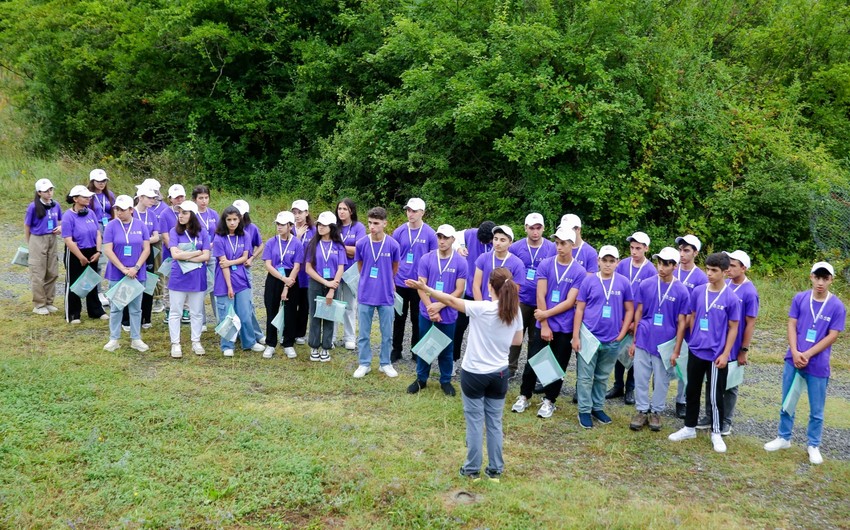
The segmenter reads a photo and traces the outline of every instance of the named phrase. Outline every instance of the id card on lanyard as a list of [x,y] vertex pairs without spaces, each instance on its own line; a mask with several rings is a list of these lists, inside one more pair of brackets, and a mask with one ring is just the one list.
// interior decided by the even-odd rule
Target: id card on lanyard
[[373,279],[377,279],[378,277],[379,270],[377,265],[386,241],[387,237],[385,233],[377,253],[375,254],[374,243],[369,235],[369,244],[373,259],[373,264],[370,269],[369,278]]
[[709,290],[706,286],[705,295],[705,313],[703,317],[699,321],[699,330],[705,332],[709,331],[709,319],[708,317],[710,309],[715,305],[718,300],[722,295],[728,286],[725,283],[724,286],[718,294],[710,304],[709,301]]
[[813,318],[811,328],[807,330],[805,340],[809,343],[815,343],[817,335],[816,325],[818,320],[820,320],[824,310],[830,298],[831,294],[828,290],[827,296],[816,315],[814,311],[813,293],[810,294],[809,304],[810,306],[810,311]]
[[125,243],[123,251],[123,256],[127,257],[132,256],[132,246],[129,240],[129,236],[132,230],[132,228],[134,221],[132,217],[127,229],[125,231],[123,223],[121,223],[121,228],[124,233],[125,237]]
[[418,230],[415,239],[412,235],[409,222],[407,226],[408,239],[410,244],[410,247],[406,255],[406,259],[405,260],[407,264],[412,264],[414,261],[414,255],[413,248],[418,240],[422,230],[424,227],[424,223]]
[[657,288],[658,304],[657,311],[654,316],[653,323],[654,326],[663,326],[663,315],[661,311],[662,306],[664,302],[668,299],[667,297],[672,286],[676,280],[677,282],[676,277],[672,277],[670,282],[666,290],[662,296],[660,287],[661,283],[660,277],[657,277]]
[[[555,273],[556,287],[551,293],[550,297],[550,301],[557,304],[561,302],[561,284],[565,279],[569,271],[576,260],[572,259],[563,273],[558,272],[557,258],[553,259],[553,268]],[[604,291],[604,284],[603,289]]]
[[445,266],[441,266],[440,260],[439,253],[436,255],[440,280],[436,281],[434,289],[437,291],[444,292],[444,283],[442,280],[443,273],[447,270],[454,256],[454,250],[452,250],[449,258],[447,258]]
[[331,253],[333,246],[333,242],[330,242],[326,253],[325,247],[323,241],[320,240],[318,243],[324,261],[322,271],[322,279],[331,279],[331,269],[329,261]]
[[[239,248],[239,236],[235,236],[236,238],[236,242],[235,244],[232,242],[231,235],[228,234],[227,239],[228,239],[228,243],[231,249],[231,257],[229,257],[229,260],[235,260],[236,258],[237,249]],[[230,265],[231,271],[237,271],[238,265]]]
[[287,243],[285,247],[282,246],[280,237],[278,234],[277,239],[279,254],[280,263],[277,269],[281,276],[285,276],[285,257],[293,238],[291,234],[287,240]]
[[605,299],[605,303],[602,308],[602,318],[608,319],[611,318],[612,313],[612,309],[610,303],[610,297],[613,290],[614,285],[616,277],[612,276],[608,290],[606,291],[604,283],[601,276],[601,273],[597,273],[597,276],[600,281],[603,290],[603,294]]

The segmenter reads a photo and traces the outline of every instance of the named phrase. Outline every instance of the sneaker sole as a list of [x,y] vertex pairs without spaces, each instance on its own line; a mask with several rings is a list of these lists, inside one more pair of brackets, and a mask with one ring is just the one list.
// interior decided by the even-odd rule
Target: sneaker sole
[[329,357],[327,358],[319,358],[320,362],[330,362],[331,360],[331,358]]
[[313,358],[311,355],[310,360],[312,362],[319,362],[322,360],[318,357]]

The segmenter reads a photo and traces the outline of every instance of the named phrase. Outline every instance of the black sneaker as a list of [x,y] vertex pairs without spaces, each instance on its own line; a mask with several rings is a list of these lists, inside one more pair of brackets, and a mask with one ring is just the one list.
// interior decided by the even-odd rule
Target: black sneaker
[[442,391],[443,390],[444,394],[448,396],[453,397],[456,395],[456,391],[454,387],[451,383],[442,383],[441,386]]
[[602,424],[608,424],[612,423],[612,419],[602,410],[591,410],[591,416]]
[[676,404],[676,408],[675,413],[677,418],[684,419],[686,415],[686,404],[677,402]]
[[706,430],[712,428],[712,421],[708,416],[703,416],[699,418],[695,429],[702,430]]
[[572,397],[572,403],[574,404],[578,404],[578,400],[577,393],[574,393]]
[[634,390],[626,390],[625,393],[624,399],[624,403],[627,405],[634,405],[635,403],[635,399]]
[[501,473],[496,472],[489,469],[485,469],[485,474],[489,480],[489,481],[497,483],[501,483],[500,482]]
[[407,387],[407,393],[414,394],[418,393],[421,389],[425,388],[427,383],[417,380]]
[[608,399],[612,399],[624,396],[624,388],[620,386],[614,386],[606,393],[605,398]]
[[479,472],[471,473],[466,473],[461,465],[459,472],[460,477],[462,478],[466,478],[471,480],[474,482],[480,481],[481,477]]
[[731,435],[732,431],[732,426],[731,422],[724,422],[722,425],[720,434],[723,436],[727,436]]

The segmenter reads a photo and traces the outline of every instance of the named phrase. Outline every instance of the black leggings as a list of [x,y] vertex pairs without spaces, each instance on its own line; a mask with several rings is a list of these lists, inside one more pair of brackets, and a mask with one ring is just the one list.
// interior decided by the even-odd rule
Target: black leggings
[[[81,265],[79,259],[66,248],[65,253],[66,281],[65,312],[66,321],[70,321],[81,318],[82,304],[82,299],[69,289],[83,273],[86,267],[91,267],[96,273],[98,270],[98,260],[85,266]],[[97,286],[90,291],[86,297],[86,307],[89,318],[99,319],[105,312],[99,300]],[[95,247],[90,248],[80,249],[81,253],[87,258],[91,258],[97,251]]]
[[[272,347],[278,346],[278,329],[271,323],[279,313],[281,298],[285,284],[280,280],[268,273],[264,289],[264,305],[267,313],[266,334],[266,345]],[[284,328],[282,334],[281,347],[294,347],[297,326],[296,321],[297,317],[296,304],[294,297],[295,287],[292,287],[288,296],[288,300],[284,302]],[[284,274],[288,276],[291,271],[286,269]]]

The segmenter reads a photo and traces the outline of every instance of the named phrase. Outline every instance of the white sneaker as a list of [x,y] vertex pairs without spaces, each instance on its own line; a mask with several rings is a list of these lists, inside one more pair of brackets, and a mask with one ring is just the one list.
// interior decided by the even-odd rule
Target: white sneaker
[[791,447],[791,442],[781,437],[777,437],[777,438],[768,443],[764,444],[764,449],[769,452],[773,452],[782,449],[787,449]]
[[371,367],[369,366],[364,365],[360,365],[355,371],[353,375],[354,378],[362,378],[371,371]]
[[694,428],[684,427],[679,430],[669,435],[668,438],[671,441],[681,441],[696,438],[696,429]]
[[223,356],[226,357],[233,357],[234,355],[234,350],[232,349],[227,349],[223,350]]
[[35,314],[40,315],[49,315],[49,310],[45,307],[36,307],[38,308],[34,308],[32,312]]
[[103,349],[110,352],[114,352],[118,349],[120,348],[120,344],[118,340],[110,340],[104,345]]
[[[110,315],[106,313],[100,316],[100,320],[106,320],[108,321],[110,317],[108,316]],[[150,324],[147,324],[148,327],[150,327]],[[141,326],[144,328],[145,325]]]
[[52,305],[48,305],[45,307],[49,313],[54,313],[59,311],[57,307]]
[[182,349],[180,344],[172,344],[171,347],[171,357],[176,359],[177,358],[182,358]]
[[327,350],[321,349],[319,355],[321,363],[322,362],[327,362],[331,361],[331,358]]
[[267,345],[262,355],[263,359],[269,359],[273,358],[275,352],[275,348]]
[[299,337],[295,339],[295,343],[299,345],[303,345],[306,344],[306,338],[304,337]]
[[297,357],[297,353],[293,347],[285,347],[284,349],[284,353],[286,357],[292,359]]
[[710,437],[713,447],[714,451],[720,453],[725,453],[727,449],[726,445],[720,433],[711,433]]
[[99,302],[100,302],[102,306],[109,306],[110,302],[108,298],[106,297],[104,293],[100,293],[98,294]]
[[266,344],[266,336],[264,335],[257,339],[257,343],[258,343],[265,346]]
[[199,356],[205,355],[205,350],[203,347],[200,342],[192,342],[192,352]]
[[259,343],[260,342],[256,342],[250,349],[254,352],[262,352],[266,349],[264,345]]
[[392,365],[393,364],[387,364],[389,365],[382,366],[378,369],[386,375],[391,378],[394,378],[398,376],[397,372]]
[[140,339],[133,339],[131,343],[130,347],[140,352],[145,352],[149,350],[149,346]]
[[69,323],[73,325],[76,325],[81,324],[81,320],[79,319],[74,319],[69,322]]
[[549,400],[544,398],[538,411],[537,415],[541,418],[550,418],[553,414],[556,408]]
[[207,325],[203,325],[201,329],[202,334],[203,333],[208,331],[208,329]]
[[511,410],[512,412],[517,413],[521,413],[525,411],[528,405],[528,401],[523,395],[519,395],[516,401]]
[[[148,323],[143,323],[141,326],[142,329],[149,329],[153,326],[152,325],[149,321]],[[107,319],[105,320],[108,320],[108,316]]]
[[814,465],[818,465],[823,463],[823,458],[820,452],[818,447],[808,446],[807,450],[808,450],[809,457],[810,463]]
[[130,326],[128,325],[123,325],[121,326],[123,331],[128,332],[130,331]]
[[321,360],[320,357],[318,349],[312,348],[311,351],[310,355],[309,360],[314,362],[318,362]]
[[353,341],[346,341],[344,344],[344,348],[347,350],[352,351],[356,349],[356,343]]
[[[155,313],[160,313],[164,311],[165,307],[161,300],[155,300],[152,306],[152,312]],[[102,305],[106,305],[108,304],[104,304]]]

